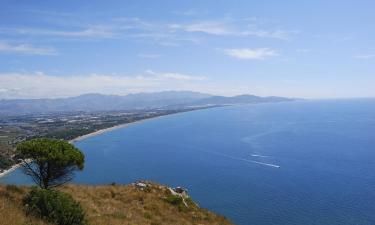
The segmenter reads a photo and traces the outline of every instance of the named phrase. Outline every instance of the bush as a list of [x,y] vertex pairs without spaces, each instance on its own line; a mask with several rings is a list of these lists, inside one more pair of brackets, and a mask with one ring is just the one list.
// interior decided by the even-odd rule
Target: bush
[[6,169],[10,167],[11,165],[12,167],[13,162],[9,159],[5,158],[4,156],[0,155],[0,169]]
[[165,200],[169,203],[173,205],[179,205],[183,203],[183,201],[181,197],[171,194],[167,196]]
[[29,214],[33,214],[42,218],[52,223],[60,225],[83,225],[87,224],[85,218],[84,212],[79,203],[74,200],[70,195],[58,191],[33,188],[23,201],[26,207],[26,212]]
[[185,212],[188,211],[188,207],[186,206],[182,197],[176,195],[170,194],[165,198],[165,201],[173,205],[177,206],[179,211],[181,212]]

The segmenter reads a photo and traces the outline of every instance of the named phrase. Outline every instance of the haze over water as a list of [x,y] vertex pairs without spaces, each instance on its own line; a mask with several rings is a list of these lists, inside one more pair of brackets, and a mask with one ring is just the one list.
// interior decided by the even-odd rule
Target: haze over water
[[[358,225],[375,224],[375,100],[342,100],[338,101],[309,101],[248,105],[216,108],[172,115],[136,124],[86,139],[75,143],[86,154],[86,165],[84,171],[76,176],[75,182],[89,184],[128,183],[138,180],[151,180],[173,186],[182,186],[188,188],[190,195],[202,206],[226,216],[236,223],[244,225],[248,224],[267,225],[275,224],[292,225]],[[26,183],[19,170],[0,180],[6,183]]]

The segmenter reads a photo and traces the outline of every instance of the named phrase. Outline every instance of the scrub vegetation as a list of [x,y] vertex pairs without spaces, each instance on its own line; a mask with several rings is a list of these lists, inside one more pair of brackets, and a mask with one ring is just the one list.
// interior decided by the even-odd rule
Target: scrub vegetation
[[[129,225],[137,224],[154,225],[173,225],[177,224],[184,225],[200,224],[227,225],[232,224],[228,219],[201,208],[189,198],[186,200],[187,206],[181,205],[179,200],[175,201],[171,196],[171,194],[166,186],[161,185],[149,182],[147,182],[148,188],[140,188],[134,185],[110,185],[100,186],[68,185],[57,188],[60,192],[69,194],[74,200],[80,204],[83,210],[88,224],[97,225],[118,225],[122,224]],[[35,224],[42,225],[55,223],[49,223],[44,219],[36,214],[31,213],[27,214],[27,208],[24,203],[24,199],[28,196],[32,188],[28,187],[20,187],[12,185],[0,186],[0,224],[15,225],[28,225]]]

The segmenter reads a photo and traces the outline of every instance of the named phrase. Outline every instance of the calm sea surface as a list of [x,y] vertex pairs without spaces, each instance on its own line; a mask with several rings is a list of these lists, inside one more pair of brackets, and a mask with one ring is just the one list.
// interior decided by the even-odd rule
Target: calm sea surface
[[[187,188],[191,196],[202,206],[228,217],[237,224],[272,225],[375,225],[375,100],[347,100],[343,101],[313,101],[248,105],[218,108],[190,112],[172,115],[136,124],[77,142],[76,145],[86,153],[86,166],[83,172],[77,174],[75,182],[89,184],[128,183],[138,180],[151,180],[173,186],[182,186]],[[1,179],[1,183],[27,183],[27,178],[19,170]]]

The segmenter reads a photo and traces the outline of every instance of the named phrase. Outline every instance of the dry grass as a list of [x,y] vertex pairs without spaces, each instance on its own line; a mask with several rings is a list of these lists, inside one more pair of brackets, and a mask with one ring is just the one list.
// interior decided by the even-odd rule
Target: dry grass
[[[199,207],[192,201],[188,200],[188,208],[183,205],[173,205],[165,200],[170,194],[167,187],[153,183],[148,183],[149,187],[143,190],[137,187],[131,185],[85,186],[69,185],[62,188],[60,190],[70,194],[81,203],[86,213],[89,224],[94,225],[121,225],[182,225],[199,224],[203,225],[207,224],[220,225],[227,225],[232,224],[226,219]],[[27,188],[23,188],[0,186],[0,224],[8,225],[45,224],[35,218],[26,217],[23,211],[21,202],[22,198],[27,192]],[[7,220],[3,220],[6,216]]]
[[11,185],[8,186],[0,186],[0,225],[45,225],[49,224],[37,218],[35,218],[30,216],[26,216],[23,210],[22,205],[22,200],[23,196],[27,193],[27,188],[23,187],[19,187]]

